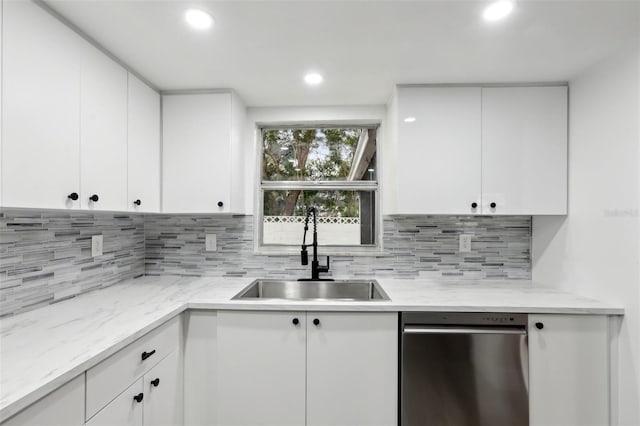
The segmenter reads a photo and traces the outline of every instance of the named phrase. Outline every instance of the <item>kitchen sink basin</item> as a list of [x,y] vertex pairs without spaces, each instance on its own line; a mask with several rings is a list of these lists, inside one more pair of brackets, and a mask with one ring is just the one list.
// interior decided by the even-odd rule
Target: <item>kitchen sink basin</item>
[[272,299],[295,300],[320,300],[343,301],[390,301],[389,297],[375,280],[352,280],[320,281],[294,281],[267,279],[259,279],[254,281],[235,296],[231,300],[265,300]]

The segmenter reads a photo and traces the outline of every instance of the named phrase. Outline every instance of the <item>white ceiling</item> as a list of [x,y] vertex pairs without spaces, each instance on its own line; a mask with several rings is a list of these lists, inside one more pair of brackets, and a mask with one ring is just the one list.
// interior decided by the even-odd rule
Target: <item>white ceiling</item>
[[[589,65],[605,57],[631,37],[640,38],[640,1],[518,1],[512,15],[502,22],[488,23],[480,18],[485,1],[298,1],[123,0],[47,0],[48,4],[160,89],[234,88],[249,106],[298,105],[380,104],[386,102],[394,84],[484,82],[567,81]],[[187,27],[183,20],[184,9],[195,6],[207,10],[216,18],[215,28],[207,32],[197,32]],[[318,87],[307,87],[301,78],[309,70],[321,71],[326,81]]]

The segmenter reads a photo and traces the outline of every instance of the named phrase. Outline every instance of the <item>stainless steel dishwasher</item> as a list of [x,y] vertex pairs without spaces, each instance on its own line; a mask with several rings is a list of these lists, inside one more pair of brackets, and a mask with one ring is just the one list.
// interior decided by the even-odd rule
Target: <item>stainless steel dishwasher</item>
[[400,425],[406,426],[529,426],[527,314],[461,313],[410,313],[401,314],[401,336]]

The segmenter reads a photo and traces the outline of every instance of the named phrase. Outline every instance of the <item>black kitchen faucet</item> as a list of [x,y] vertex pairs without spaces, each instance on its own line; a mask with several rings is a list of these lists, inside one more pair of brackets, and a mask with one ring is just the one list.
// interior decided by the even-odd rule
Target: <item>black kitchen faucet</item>
[[[327,263],[324,267],[319,265],[317,250],[318,252],[317,231],[317,209],[314,207],[308,207],[305,221],[303,239],[301,253],[301,265],[308,265],[308,256],[307,247],[311,246],[313,247],[312,274],[311,278],[302,278],[297,281],[333,281],[333,279],[327,278],[319,278],[319,273],[328,273],[330,266],[330,259],[327,255]],[[306,244],[306,236],[308,229],[309,220],[311,215],[313,215],[313,240],[312,244]]]

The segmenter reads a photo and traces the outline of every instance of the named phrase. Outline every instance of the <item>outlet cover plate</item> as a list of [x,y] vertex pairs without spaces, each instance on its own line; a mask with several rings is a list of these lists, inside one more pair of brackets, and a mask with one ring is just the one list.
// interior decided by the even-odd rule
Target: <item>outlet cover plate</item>
[[471,252],[471,235],[466,234],[462,234],[460,235],[459,246],[459,252]]
[[216,234],[205,234],[205,251],[217,251],[217,239]]
[[94,235],[92,236],[91,245],[91,249],[92,257],[94,257],[99,256],[103,254],[103,235]]

